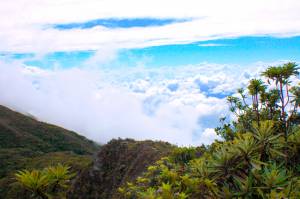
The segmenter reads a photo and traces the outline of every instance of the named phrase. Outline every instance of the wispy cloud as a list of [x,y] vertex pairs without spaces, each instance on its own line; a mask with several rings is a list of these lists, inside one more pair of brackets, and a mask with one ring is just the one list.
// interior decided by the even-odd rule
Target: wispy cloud
[[[300,34],[300,18],[299,14],[300,2],[295,0],[286,0],[283,7],[280,0],[269,0],[263,1],[255,0],[242,2],[237,0],[221,1],[202,1],[192,0],[187,2],[176,0],[167,0],[163,2],[156,0],[149,2],[145,1],[131,0],[122,2],[114,0],[106,1],[90,0],[86,1],[72,0],[63,0],[58,2],[49,0],[38,3],[34,0],[18,0],[14,1],[0,1],[0,40],[1,44],[0,51],[11,52],[42,52],[88,50],[96,50],[104,46],[114,45],[120,48],[135,48],[159,45],[186,43],[222,38],[226,38],[251,35],[291,36]],[[88,21],[92,22],[88,29],[64,29],[44,28],[49,24],[76,24],[83,27]],[[107,18],[120,19],[113,22],[115,29],[103,26],[97,26],[98,20],[102,20],[103,24]],[[156,19],[155,23],[149,21],[138,27],[132,23],[134,19]],[[194,20],[180,23],[169,23],[168,19],[181,20],[191,18]],[[156,23],[161,26],[147,26]],[[128,28],[122,28],[126,23]]]

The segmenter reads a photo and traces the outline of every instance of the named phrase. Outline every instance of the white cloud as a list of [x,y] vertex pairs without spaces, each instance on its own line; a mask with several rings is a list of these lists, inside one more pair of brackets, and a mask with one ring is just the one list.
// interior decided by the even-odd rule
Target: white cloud
[[[200,143],[208,143],[207,139],[202,141],[201,132],[205,131],[206,126],[201,123],[201,118],[209,116],[216,117],[225,110],[224,100],[206,96],[199,92],[197,86],[187,78],[175,78],[162,81],[150,80],[145,82],[140,79],[113,84],[103,78],[109,76],[114,78],[114,72],[101,71],[89,68],[82,68],[45,70],[24,66],[19,63],[15,62],[10,64],[0,63],[0,103],[22,112],[31,114],[43,121],[53,123],[78,132],[96,141],[104,142],[117,137],[129,137],[137,139],[146,139],[163,140],[182,145],[194,145]],[[176,92],[170,91],[167,87],[168,83],[177,81],[180,86]],[[137,92],[130,85],[143,88],[144,92]],[[122,75],[134,74],[132,70]],[[167,72],[162,69],[161,73]],[[212,135],[212,139],[217,137]]]
[[[126,48],[135,48],[158,45],[185,43],[223,38],[254,35],[291,36],[300,34],[300,2],[295,0],[269,0],[263,1],[259,0],[245,1],[236,0],[220,1],[214,0],[206,1],[192,0],[184,1],[178,0],[152,1],[130,0],[125,1],[109,0],[62,0],[58,1],[42,0],[20,0],[8,1],[2,0],[0,4],[0,52],[33,52],[42,57],[46,53],[56,51],[96,50],[96,54],[80,68],[46,70],[25,66],[20,62],[0,62],[0,103],[22,112],[32,114],[41,120],[49,122],[77,131],[90,138],[103,143],[114,137],[131,137],[137,139],[159,139],[183,145],[207,144],[217,137],[212,128],[216,123],[216,118],[226,111],[225,100],[214,96],[233,92],[266,66],[264,63],[256,63],[250,66],[243,67],[236,65],[223,65],[204,63],[192,66],[152,68],[143,67],[142,60],[139,67],[102,70],[92,67],[114,59],[119,49]],[[159,27],[119,28],[109,29],[101,26],[88,29],[59,30],[51,28],[50,24],[80,22],[102,18],[140,18],[140,17],[163,18],[190,18],[194,20]],[[201,46],[220,46],[221,44],[208,43]]]
[[[118,48],[129,48],[178,43],[183,43],[249,35],[262,35],[285,36],[300,35],[300,17],[298,13],[300,8],[300,2],[295,0],[268,0],[262,1],[258,0],[246,1],[235,0],[221,1],[214,0],[206,1],[191,0],[187,1],[173,0],[160,1],[156,0],[151,1],[129,0],[125,1],[109,0],[89,0],[85,1],[77,0],[44,1],[34,0],[17,0],[13,1],[0,1],[0,40],[1,44],[0,51],[37,52],[87,50],[95,50],[112,45]],[[163,18],[167,17],[176,18],[193,18],[193,21],[168,25],[160,27],[156,27],[117,29],[109,29],[102,27],[80,30],[75,29],[69,30],[58,30],[47,28],[47,25],[57,23],[82,22],[95,19],[111,17],[122,18],[133,18],[144,17]]]
[[199,144],[203,144],[207,145],[210,144],[214,141],[216,140],[214,139],[219,139],[217,134],[216,133],[214,129],[210,128],[206,128],[202,134],[201,133],[200,138],[198,139],[202,141],[198,144],[201,145]]
[[104,47],[99,47],[93,56],[91,56],[87,61],[83,64],[91,67],[96,67],[103,64],[108,63],[113,60],[116,59],[117,55],[117,48],[112,46],[106,46]]
[[[182,145],[208,144],[218,138],[212,129],[217,126],[219,117],[227,112],[226,99],[209,96],[212,93],[225,92],[232,92],[252,76],[239,76],[245,72],[255,74],[269,64],[257,63],[245,68],[234,66],[204,63],[192,66],[153,68],[121,68],[108,70],[91,68],[52,69],[46,70],[33,67],[29,67],[17,62],[5,63],[0,61],[0,103],[22,112],[31,114],[43,121],[53,123],[78,132],[83,135],[102,143],[114,138],[120,137],[125,138],[163,140]],[[201,91],[198,81],[210,88],[212,91],[205,92]],[[175,90],[169,88],[170,83],[179,85]]]

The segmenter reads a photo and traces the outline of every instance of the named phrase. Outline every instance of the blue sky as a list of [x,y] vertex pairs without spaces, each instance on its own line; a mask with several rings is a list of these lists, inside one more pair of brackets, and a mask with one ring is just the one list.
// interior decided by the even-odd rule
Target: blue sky
[[225,115],[229,116],[225,97],[235,93],[238,87],[245,87],[250,79],[256,77],[268,66],[281,64],[287,61],[300,62],[300,2],[296,0],[286,0],[283,4],[282,0],[229,0],[225,1],[213,0],[200,1],[196,0],[183,1],[179,0],[152,1],[130,0],[123,1],[113,0],[106,1],[92,0],[64,0],[56,1],[46,0],[39,4],[32,0],[18,0],[14,1],[0,1],[0,103],[27,114],[33,115],[40,120],[59,125],[77,132],[95,141],[104,143],[113,138],[120,137],[125,138],[162,140],[181,145],[209,144],[215,139],[220,139],[213,130],[218,124],[218,118]]
[[[117,58],[105,64],[102,64],[101,67],[108,67],[112,65],[115,67],[134,67],[141,63],[148,67],[155,67],[191,65],[203,62],[208,62],[222,64],[234,64],[249,65],[249,64],[261,61],[268,62],[275,62],[281,60],[289,60],[296,61],[300,60],[300,37],[277,38],[264,36],[265,37],[245,37],[226,39],[213,40],[188,44],[166,45],[143,48],[131,49],[122,49],[117,52]],[[43,57],[38,59],[34,58],[33,54],[13,54],[12,57],[16,59],[32,58],[33,59],[25,62],[25,63],[32,66],[37,66],[43,68],[50,68],[58,65],[63,68],[76,67],[80,66],[94,55],[96,51],[88,51],[56,52],[50,53]]]
[[123,28],[142,27],[161,26],[170,24],[174,23],[185,22],[190,20],[192,19],[175,19],[167,18],[163,19],[151,18],[142,18],[116,19],[112,18],[110,19],[97,19],[80,23],[55,24],[53,26],[54,28],[63,30],[70,29],[77,29],[75,28],[86,29],[101,26],[108,28]]
[[[272,62],[280,60],[291,60],[298,61],[300,57],[300,37],[285,38],[263,37],[240,37],[242,38],[226,39],[214,40],[203,42],[196,42],[191,44],[159,46],[126,51],[120,55],[120,61],[129,65],[135,65],[129,62],[135,62],[135,59],[140,60],[144,58],[149,58],[149,61],[146,60],[147,65],[154,66],[176,66],[192,64],[196,64],[200,62],[208,62],[224,64],[248,64],[259,61]],[[131,61],[129,57],[133,57]]]

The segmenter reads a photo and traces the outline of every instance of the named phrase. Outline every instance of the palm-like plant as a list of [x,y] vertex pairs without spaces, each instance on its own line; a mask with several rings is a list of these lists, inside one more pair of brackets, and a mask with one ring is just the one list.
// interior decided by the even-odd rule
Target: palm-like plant
[[204,155],[204,157],[197,159],[193,160],[190,164],[190,168],[192,173],[194,177],[205,178],[209,178],[211,174],[211,171],[208,165],[208,158],[210,157],[205,157]]
[[268,79],[268,83],[270,83],[270,79],[271,80],[275,81],[276,86],[282,79],[283,78],[282,73],[282,68],[281,66],[275,67],[277,66],[272,66],[268,67],[265,71],[260,74]]
[[[245,163],[246,165],[245,171],[248,172],[249,172],[250,169],[253,168],[259,169],[260,167],[263,163],[259,161],[259,148],[256,141],[252,135],[248,133],[249,134],[244,134],[240,135],[233,141],[234,147],[234,149],[238,151],[237,153]],[[248,171],[247,169],[248,167]]]
[[300,151],[300,130],[297,128],[296,128],[289,134],[288,138],[288,142],[289,156],[289,161],[291,165],[292,165],[296,164],[299,165],[297,169],[296,167],[297,172],[299,172],[300,174],[300,155],[299,157]]
[[289,79],[291,76],[295,76],[299,75],[299,70],[298,72],[299,68],[298,69],[297,64],[294,62],[289,62],[283,65],[283,76],[285,79]]
[[265,91],[266,87],[263,82],[262,80],[258,79],[253,79],[251,80],[250,81],[250,85],[249,83],[248,88],[249,94],[253,96],[253,95],[257,95],[261,92]]
[[261,174],[255,176],[259,181],[261,183],[259,187],[256,187],[258,191],[258,192],[262,197],[267,194],[265,193],[270,193],[273,191],[280,191],[287,187],[289,183],[289,180],[288,180],[290,177],[285,169],[280,167],[275,164],[271,164],[269,165],[263,169]]
[[231,183],[233,183],[233,179],[237,177],[245,177],[246,175],[243,162],[242,162],[240,157],[236,152],[235,150],[228,146],[225,146],[220,149],[214,153],[212,155],[212,159],[209,165],[210,169],[211,167],[212,179],[213,179],[222,183],[226,182]]
[[201,158],[193,160],[190,164],[191,174],[191,178],[198,179],[198,189],[196,189],[196,191],[200,196],[201,194],[201,198],[216,198],[219,193],[219,191],[215,180],[211,179],[214,174],[214,169],[211,168],[208,163],[210,159],[212,158],[206,155],[208,154],[204,154]]
[[254,181],[252,173],[250,173],[248,174],[250,175],[245,178],[236,178],[235,181],[236,186],[237,184],[238,189],[239,190],[235,192],[234,195],[235,196],[238,198],[243,198],[248,199],[253,198],[253,189]]
[[55,193],[59,188],[67,188],[67,183],[73,176],[74,178],[74,174],[69,172],[70,167],[62,165],[63,164],[59,164],[56,166],[51,166],[45,169],[44,171],[45,173],[48,177],[50,182],[51,182],[52,188],[51,192]]
[[151,187],[146,190],[147,191],[141,192],[139,194],[139,198],[144,199],[155,199],[157,198],[156,194],[156,190],[153,188]]
[[256,113],[257,124],[259,125],[259,120],[260,120],[259,116],[259,112],[258,107],[259,101],[258,97],[259,93],[261,93],[265,92],[266,87],[265,86],[262,81],[263,80],[257,79],[253,79],[249,81],[251,82],[250,83],[248,87],[249,94],[252,96],[253,108]]
[[186,193],[182,192],[180,193],[176,193],[175,196],[176,199],[187,199],[188,197],[188,195]]
[[252,130],[251,132],[256,140],[257,142],[257,146],[259,147],[260,151],[260,159],[261,161],[265,161],[270,157],[282,156],[285,157],[285,155],[280,151],[284,146],[284,142],[279,138],[283,135],[281,134],[276,134],[275,128],[274,126],[274,122],[270,120],[266,120],[268,121],[263,121],[260,126],[253,124]]
[[75,175],[69,171],[70,167],[59,164],[56,166],[51,166],[42,170],[36,170],[30,171],[26,170],[20,171],[15,174],[16,178],[16,179],[23,187],[31,192],[32,192],[33,196],[37,198],[47,199],[51,196],[55,195],[60,194],[60,198],[63,193],[59,192],[63,189],[67,188],[67,184],[70,179]]
[[49,184],[50,184],[49,177],[44,173],[40,171],[34,170],[32,171],[24,170],[16,173],[15,175],[18,182],[33,194],[33,197],[45,199],[48,199],[48,197],[46,193],[46,190]]
[[162,184],[159,190],[160,194],[162,197],[162,198],[167,199],[172,199],[174,198],[173,195],[172,189],[172,185],[168,183],[162,183]]
[[[269,79],[274,81],[278,91],[279,91],[279,95],[281,103],[281,121],[283,122],[285,137],[286,140],[287,138],[287,126],[286,119],[287,113],[286,115],[285,109],[289,102],[289,78],[296,75],[299,75],[298,68],[295,62],[289,62],[281,66],[274,66],[270,67],[265,71],[261,74],[267,78],[268,78],[268,82],[270,83]],[[284,93],[284,86],[286,87]]]
[[300,129],[296,128],[295,129],[291,134],[290,134],[288,138],[289,146],[292,146],[293,145],[297,150],[300,149]]

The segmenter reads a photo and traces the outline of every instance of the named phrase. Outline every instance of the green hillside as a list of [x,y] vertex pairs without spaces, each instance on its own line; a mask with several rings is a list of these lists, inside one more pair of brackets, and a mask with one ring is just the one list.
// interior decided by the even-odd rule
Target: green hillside
[[61,163],[66,163],[72,166],[72,169],[77,170],[82,168],[91,163],[91,155],[97,150],[97,145],[84,137],[79,135],[74,132],[49,124],[38,121],[32,118],[11,110],[3,106],[0,106],[0,198],[6,198],[5,195],[8,191],[9,184],[14,181],[11,175],[17,170],[24,169],[41,168],[52,164]]

